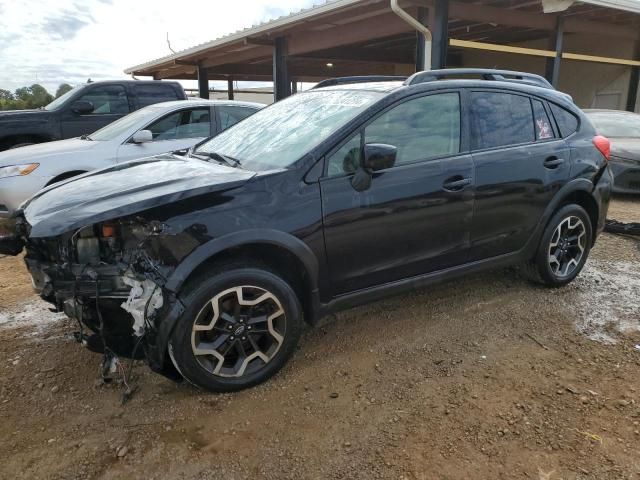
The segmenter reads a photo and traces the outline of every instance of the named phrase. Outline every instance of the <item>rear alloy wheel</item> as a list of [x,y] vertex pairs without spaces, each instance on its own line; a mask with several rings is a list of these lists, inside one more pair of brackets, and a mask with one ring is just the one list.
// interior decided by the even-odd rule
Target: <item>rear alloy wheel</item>
[[554,215],[544,231],[536,256],[530,267],[535,279],[546,285],[556,287],[565,285],[573,280],[582,269],[587,259],[591,247],[592,229],[590,218],[584,209],[580,205],[571,204],[564,206]]
[[170,352],[177,368],[185,378],[200,387],[211,391],[222,392],[234,391],[260,383],[276,373],[293,353],[300,334],[301,324],[301,310],[298,300],[290,286],[280,278],[268,271],[248,268],[228,271],[205,280],[183,300],[187,308],[179,322],[170,343]]
[[552,272],[559,278],[563,278],[571,275],[580,263],[585,253],[587,240],[586,233],[586,228],[582,220],[575,216],[569,216],[564,219],[556,228],[551,238],[548,251],[548,261]]

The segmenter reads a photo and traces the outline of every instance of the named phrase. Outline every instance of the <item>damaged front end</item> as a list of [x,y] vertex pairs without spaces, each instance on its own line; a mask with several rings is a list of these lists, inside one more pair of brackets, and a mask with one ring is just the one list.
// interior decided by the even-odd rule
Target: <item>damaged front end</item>
[[[34,289],[46,301],[54,305],[56,311],[62,311],[69,317],[78,321],[80,326],[79,339],[92,350],[111,355],[140,358],[143,353],[153,369],[174,379],[180,378],[155,344],[164,316],[180,305],[174,294],[164,288],[166,280],[175,268],[176,259],[170,255],[163,255],[163,237],[166,226],[156,221],[148,221],[141,217],[132,217],[87,226],[56,237],[29,238],[26,244],[25,262],[32,277]],[[20,238],[28,237],[26,222],[21,221],[17,228]]]

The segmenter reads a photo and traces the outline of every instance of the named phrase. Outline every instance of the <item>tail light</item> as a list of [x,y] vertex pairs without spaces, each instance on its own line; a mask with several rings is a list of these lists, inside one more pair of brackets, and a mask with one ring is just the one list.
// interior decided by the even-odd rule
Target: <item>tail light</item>
[[604,157],[608,162],[610,158],[610,140],[604,136],[598,135],[593,138],[593,143],[596,148]]

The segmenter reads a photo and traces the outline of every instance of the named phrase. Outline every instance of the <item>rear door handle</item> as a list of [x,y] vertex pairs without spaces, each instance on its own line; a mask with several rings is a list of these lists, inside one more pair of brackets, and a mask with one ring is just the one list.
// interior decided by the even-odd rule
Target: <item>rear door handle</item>
[[555,169],[556,168],[564,163],[564,159],[555,157],[548,157],[544,162],[544,167],[551,169]]
[[443,189],[449,191],[459,191],[463,189],[467,186],[471,184],[471,178],[460,178],[460,176],[456,176],[449,179],[443,184]]

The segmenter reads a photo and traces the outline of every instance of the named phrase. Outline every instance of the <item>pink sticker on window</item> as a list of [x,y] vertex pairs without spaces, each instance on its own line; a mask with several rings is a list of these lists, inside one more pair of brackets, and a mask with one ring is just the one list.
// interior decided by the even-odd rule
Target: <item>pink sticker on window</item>
[[537,119],[536,122],[538,130],[538,139],[545,139],[552,138],[553,134],[551,128],[547,120],[541,119]]

